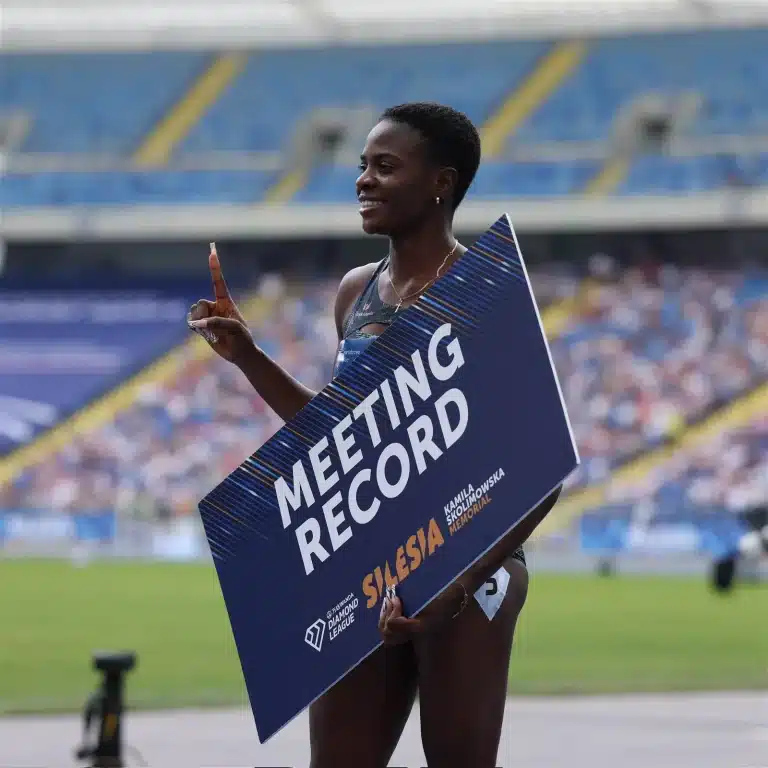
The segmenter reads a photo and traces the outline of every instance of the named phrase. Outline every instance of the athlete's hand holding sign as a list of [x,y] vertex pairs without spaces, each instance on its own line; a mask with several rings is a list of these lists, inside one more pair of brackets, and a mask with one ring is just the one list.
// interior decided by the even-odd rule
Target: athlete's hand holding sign
[[410,618],[404,615],[402,603],[394,589],[388,590],[382,601],[379,622],[379,628],[385,645],[398,645],[413,640],[415,636],[440,629],[443,625],[461,613],[469,601],[469,595],[463,584],[458,580],[447,588],[414,617]]

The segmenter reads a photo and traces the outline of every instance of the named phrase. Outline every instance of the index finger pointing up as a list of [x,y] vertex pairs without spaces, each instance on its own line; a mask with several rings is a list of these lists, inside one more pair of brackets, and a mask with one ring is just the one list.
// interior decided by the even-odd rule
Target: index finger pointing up
[[230,294],[222,273],[220,262],[217,253],[215,243],[210,243],[209,268],[213,282],[214,292],[216,300],[231,300]]

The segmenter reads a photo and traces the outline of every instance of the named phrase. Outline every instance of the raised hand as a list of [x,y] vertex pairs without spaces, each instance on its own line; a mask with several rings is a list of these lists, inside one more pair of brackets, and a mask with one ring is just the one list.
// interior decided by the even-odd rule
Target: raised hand
[[201,299],[191,307],[187,319],[189,327],[203,337],[215,352],[224,359],[239,365],[254,351],[254,343],[245,321],[237,306],[231,296],[223,275],[215,244],[210,243],[209,266],[214,289],[214,301]]

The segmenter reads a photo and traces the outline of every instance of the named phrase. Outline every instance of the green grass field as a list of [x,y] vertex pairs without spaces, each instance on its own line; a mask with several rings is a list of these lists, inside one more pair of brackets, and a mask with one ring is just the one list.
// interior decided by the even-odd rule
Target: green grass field
[[[90,666],[90,653],[97,649],[138,651],[139,665],[128,677],[127,696],[132,707],[202,706],[245,703],[245,691],[227,617],[213,568],[196,565],[101,563],[78,569],[66,563],[0,560],[0,713],[58,711],[80,708],[98,679]],[[712,594],[702,579],[624,578],[602,580],[595,577],[536,575],[532,580],[528,603],[521,619],[510,675],[512,693],[580,693],[709,689],[768,688],[768,589],[742,585],[726,598]]]

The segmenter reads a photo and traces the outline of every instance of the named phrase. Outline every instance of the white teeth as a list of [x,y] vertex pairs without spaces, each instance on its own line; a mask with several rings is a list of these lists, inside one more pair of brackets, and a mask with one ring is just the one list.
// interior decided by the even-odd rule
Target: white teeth
[[368,209],[376,207],[381,204],[379,201],[363,200],[361,203],[361,208]]

